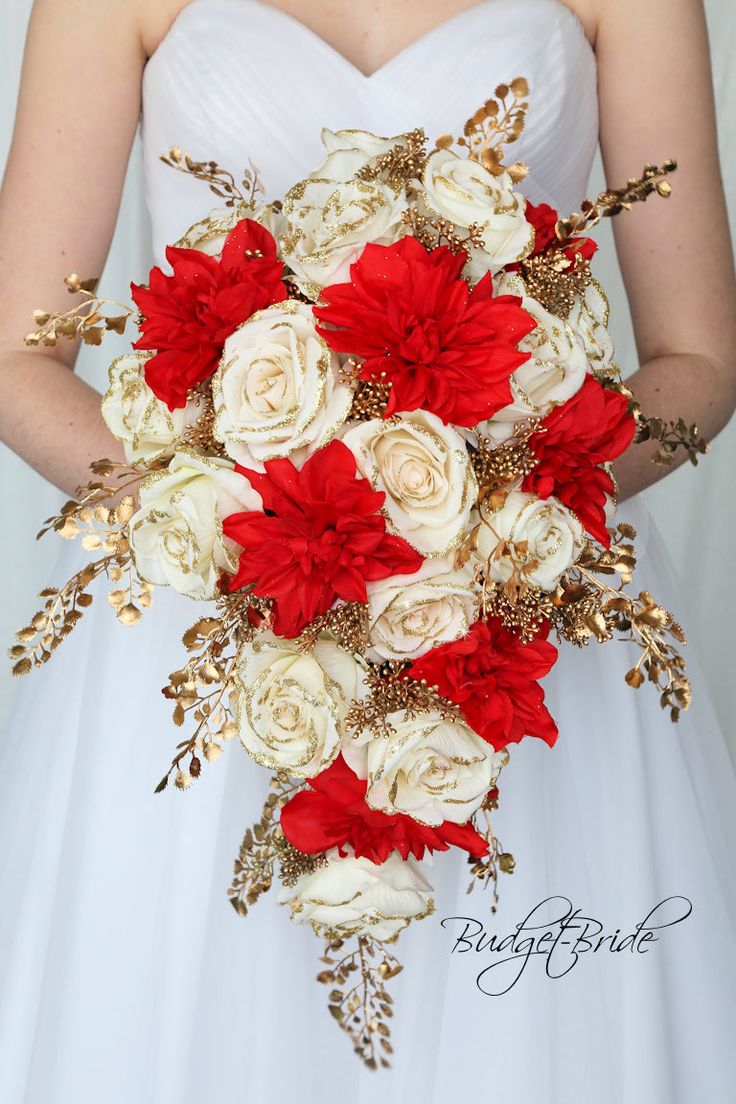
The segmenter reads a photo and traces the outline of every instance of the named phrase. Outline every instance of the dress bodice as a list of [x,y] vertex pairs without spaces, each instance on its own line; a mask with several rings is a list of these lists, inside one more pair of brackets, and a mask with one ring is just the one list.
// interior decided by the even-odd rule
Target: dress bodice
[[547,201],[566,214],[577,208],[584,195],[597,142],[598,122],[595,55],[575,14],[559,0],[485,0],[449,19],[367,76],[303,24],[262,0],[193,0],[182,11],[144,70],[142,130],[147,192],[156,258],[160,261],[165,248],[216,203],[207,186],[164,165],[159,158],[175,144],[198,160],[214,160],[236,175],[251,162],[259,168],[268,198],[275,198],[322,161],[320,129],[361,128],[386,136],[422,126],[428,134],[459,133],[466,119],[491,95],[497,84],[523,74],[530,83],[530,105],[526,127],[512,154],[531,169],[523,189],[533,202]]

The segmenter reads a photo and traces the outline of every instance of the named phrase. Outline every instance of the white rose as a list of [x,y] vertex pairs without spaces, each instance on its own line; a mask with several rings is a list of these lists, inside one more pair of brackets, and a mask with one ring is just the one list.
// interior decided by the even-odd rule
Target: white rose
[[317,867],[314,872],[301,875],[293,887],[284,887],[279,894],[279,902],[290,906],[292,919],[301,923],[310,923],[315,934],[343,938],[365,934],[382,941],[393,942],[411,920],[424,918],[434,911],[431,886],[426,880],[418,863],[411,857],[404,861],[396,850],[380,865],[364,857],[356,858],[353,853],[341,858],[337,849],[331,849],[327,854],[327,865]]
[[222,520],[232,513],[261,509],[261,499],[242,476],[235,472],[232,463],[224,459],[202,456],[190,450],[181,449],[173,458],[167,470],[152,473],[139,487],[140,507],[129,523],[129,537],[136,568],[143,579],[155,585],[165,585],[198,600],[216,597],[218,577],[221,571],[234,572],[238,562],[238,546],[223,535]]
[[432,413],[418,410],[400,414],[388,420],[378,419],[362,422],[344,434],[343,441],[355,455],[359,471],[370,480],[375,489],[386,492],[384,511],[392,528],[426,557],[446,556],[461,539],[477,496],[477,485],[464,440],[457,431]]
[[408,208],[405,194],[383,183],[358,180],[344,182],[316,179],[306,179],[296,184],[284,197],[283,210],[289,227],[279,240],[280,254],[293,271],[296,283],[302,292],[311,298],[317,298],[325,285],[348,281],[350,265],[358,259],[367,243],[390,244],[403,235],[402,213]]
[[588,365],[584,348],[567,322],[546,310],[538,301],[528,296],[523,280],[514,273],[504,273],[495,283],[496,294],[509,294],[522,296],[522,308],[536,320],[538,326],[519,343],[519,350],[531,353],[531,357],[512,374],[510,381],[514,401],[495,413],[483,426],[483,431],[498,443],[512,436],[514,423],[533,417],[544,417],[552,407],[568,400],[580,389],[584,382]]
[[508,171],[495,176],[476,161],[459,157],[449,150],[437,149],[428,156],[421,182],[427,207],[459,228],[467,228],[474,224],[482,228],[484,249],[473,249],[466,271],[475,280],[489,270],[493,272],[527,255],[533,247],[534,229],[525,217],[526,201],[521,193],[515,192]]
[[320,137],[328,153],[321,165],[310,174],[311,178],[341,182],[352,180],[358,172],[384,154],[389,152],[397,145],[407,148],[406,136],[380,137],[366,131],[345,129],[334,132],[324,127]]
[[211,256],[220,256],[227,235],[243,218],[250,218],[260,223],[276,238],[285,228],[285,219],[269,204],[263,205],[255,211],[244,203],[239,203],[234,206],[214,209],[206,217],[192,225],[183,236],[175,243],[175,247],[194,249]]
[[418,658],[436,645],[456,640],[463,636],[477,617],[479,598],[473,584],[473,567],[469,564],[455,571],[451,558],[426,560],[419,570],[411,575],[398,575],[367,585],[369,620],[372,647],[366,653],[375,660]]
[[352,657],[329,638],[319,638],[311,652],[298,651],[291,643],[263,634],[255,642],[244,645],[238,659],[239,691],[237,701],[237,715],[241,742],[248,753],[257,763],[274,771],[284,771],[297,778],[312,777],[328,767],[337,755],[344,732],[344,720],[351,702],[361,695],[362,671]]
[[190,401],[185,408],[171,410],[153,392],[145,381],[144,366],[152,354],[148,353],[125,354],[113,361],[109,369],[109,386],[101,401],[102,415],[112,434],[123,443],[126,460],[131,464],[159,459],[173,454],[185,427],[195,421],[199,413],[197,405]]
[[610,369],[614,353],[613,340],[608,330],[609,306],[607,298],[600,284],[595,280],[586,286],[583,295],[576,296],[567,320],[584,349],[589,363],[596,372],[604,372]]
[[515,573],[524,583],[549,591],[554,589],[560,577],[579,557],[585,541],[583,530],[579,521],[563,504],[553,497],[545,499],[515,489],[508,492],[504,502],[494,511],[487,500],[481,508],[476,554],[487,568],[492,580],[505,584]]
[[422,824],[436,826],[446,820],[463,825],[478,808],[495,781],[507,757],[494,749],[463,722],[446,720],[438,711],[427,712],[406,721],[401,710],[387,717],[395,730],[392,735],[375,737],[367,730],[357,737],[347,736],[343,742],[343,757],[360,778],[367,778],[366,804],[388,814],[404,813]]
[[339,359],[317,333],[311,307],[294,299],[267,308],[255,314],[227,338],[212,388],[215,412],[214,435],[234,460],[263,470],[263,461],[288,455],[297,465],[330,440],[347,416],[353,399],[352,388],[338,381]]

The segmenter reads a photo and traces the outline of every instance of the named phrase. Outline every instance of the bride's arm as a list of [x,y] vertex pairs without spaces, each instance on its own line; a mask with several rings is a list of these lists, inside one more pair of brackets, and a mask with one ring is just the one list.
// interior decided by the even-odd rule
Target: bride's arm
[[[710,440],[726,425],[736,406],[736,292],[728,223],[718,158],[708,40],[701,0],[597,0],[599,11],[596,41],[599,76],[601,147],[607,182],[618,187],[650,161],[659,163],[671,156],[678,160],[678,169],[671,179],[673,194],[665,201],[653,199],[614,219],[615,242],[631,308],[640,366],[628,382],[646,414],[672,419],[682,415]],[[623,498],[642,489],[672,469],[650,463],[651,447],[643,444],[631,450],[613,467]],[[678,450],[677,461],[686,459],[684,450]]]
[[114,228],[129,154],[139,115],[141,73],[145,60],[136,7],[132,0],[36,0],[29,28],[16,124],[0,200],[0,438],[37,470],[68,493],[89,479],[88,462],[102,456],[122,457],[121,447],[111,436],[100,415],[98,394],[72,372],[78,348],[64,339],[54,348],[26,349],[22,337],[33,328],[31,313],[36,308],[65,311],[73,304],[62,280],[72,270],[84,278],[101,273]]

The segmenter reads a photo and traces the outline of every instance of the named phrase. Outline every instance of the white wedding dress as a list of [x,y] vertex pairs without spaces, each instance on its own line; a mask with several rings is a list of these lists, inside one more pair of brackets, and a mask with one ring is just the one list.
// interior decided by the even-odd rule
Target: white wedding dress
[[[436,913],[403,933],[394,949],[406,969],[389,984],[395,1000],[393,1069],[367,1072],[326,1010],[328,987],[315,982],[322,942],[292,922],[271,891],[241,920],[224,895],[243,831],[259,814],[269,777],[233,743],[189,791],[152,794],[179,737],[159,689],[181,661],[180,633],[199,616],[199,607],[163,590],[137,629],[119,626],[101,592],[81,625],[45,669],[27,679],[0,747],[0,1101],[4,1104],[336,1104],[341,1101],[410,1104],[481,1099],[513,1104],[728,1104],[735,1099],[736,892],[734,878],[736,783],[695,656],[687,652],[696,701],[677,726],[671,725],[650,685],[633,692],[622,680],[635,652],[620,641],[579,651],[566,644],[545,689],[561,734],[554,750],[532,738],[515,748],[503,777],[495,830],[518,861],[514,875],[501,877],[499,910],[477,889],[467,897],[468,867],[462,853],[437,854],[428,873],[436,888]],[[501,81],[523,73],[532,85],[528,126],[514,153],[530,165],[527,193],[568,213],[583,199],[597,138],[596,59],[575,16],[557,0],[490,0],[454,17],[367,78],[303,25],[255,0],[193,0],[144,70],[143,135],[156,256],[213,204],[207,187],[164,166],[157,158],[175,143],[198,159],[213,159],[236,173],[252,159],[274,197],[319,162],[321,126],[392,134],[421,125],[429,133],[455,132]],[[693,914],[661,932],[645,953],[588,953],[563,977],[551,979],[538,955],[506,995],[485,995],[475,978],[495,957],[487,952],[450,953],[463,923],[441,924],[449,916],[476,918],[490,932],[509,933],[543,898],[564,896],[611,933],[627,934],[664,897],[689,898]],[[634,580],[688,622],[660,537],[639,500],[620,511],[637,526],[641,565]],[[72,573],[84,553],[66,546],[55,582]]]

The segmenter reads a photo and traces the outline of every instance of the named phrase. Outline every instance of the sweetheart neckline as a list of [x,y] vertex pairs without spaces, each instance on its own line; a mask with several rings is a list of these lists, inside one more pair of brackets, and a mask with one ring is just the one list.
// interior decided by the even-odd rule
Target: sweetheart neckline
[[[487,8],[504,4],[520,5],[530,0],[478,0],[473,4],[455,13],[428,30],[399,51],[376,69],[367,74],[304,22],[265,0],[229,0],[244,11],[248,4],[271,14],[277,20],[289,24],[316,47],[331,56],[340,63],[357,79],[367,84],[379,80],[395,66],[403,62],[415,51],[425,46],[435,38],[448,33],[454,26],[463,22],[469,17]],[[190,11],[200,8],[212,0],[189,0],[173,20],[167,31],[147,60],[146,68],[159,54]],[[531,0],[551,6],[559,12],[566,13],[577,28],[589,50],[595,59],[595,50],[578,15],[562,0]]]

